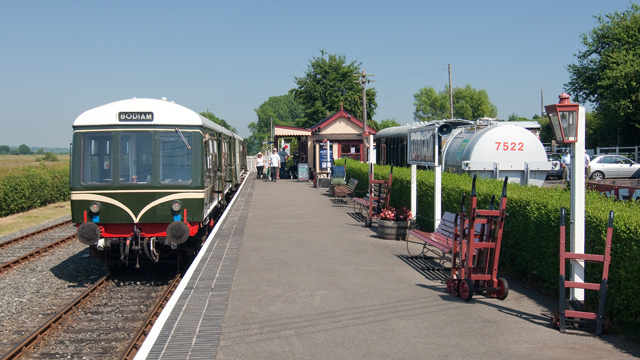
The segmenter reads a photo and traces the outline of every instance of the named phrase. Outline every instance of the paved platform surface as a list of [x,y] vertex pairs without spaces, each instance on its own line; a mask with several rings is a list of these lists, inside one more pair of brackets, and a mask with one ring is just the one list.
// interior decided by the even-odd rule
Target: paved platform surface
[[[550,327],[550,315],[556,301],[512,281],[509,296],[503,301],[476,296],[468,303],[446,293],[443,272],[423,269],[424,263],[407,255],[407,242],[379,239],[374,228],[365,228],[362,221],[353,214],[353,205],[329,197],[325,191],[294,180],[280,180],[276,183],[256,180],[251,176],[243,188],[213,246],[204,257],[148,355],[150,359],[498,359],[624,359],[640,356],[639,345],[613,335],[593,336],[591,331],[571,331],[563,335]],[[421,245],[409,243],[409,250],[416,253]]]

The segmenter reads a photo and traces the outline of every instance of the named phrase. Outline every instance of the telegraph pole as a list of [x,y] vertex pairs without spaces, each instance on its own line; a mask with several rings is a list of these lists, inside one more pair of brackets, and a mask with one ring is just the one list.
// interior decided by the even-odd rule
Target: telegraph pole
[[451,70],[451,65],[449,64],[448,63],[449,82],[449,86],[450,106],[450,118],[453,119],[454,119],[453,99],[452,89]]
[[[358,83],[362,86],[363,114],[363,134],[367,132],[367,118],[366,97],[366,84],[374,81],[375,80],[368,79],[367,76],[376,76],[373,74],[367,74],[363,69],[361,74],[355,74],[353,75],[359,77],[359,79],[354,81]],[[369,158],[368,150],[369,146],[367,143],[367,158]]]
[[355,74],[353,75],[359,77],[359,79],[354,81],[358,83],[362,86],[363,112],[363,133],[367,131],[367,119],[366,96],[366,84],[372,82],[374,82],[374,80],[368,79],[367,76],[376,76],[373,74],[366,74],[365,70],[363,70],[361,74]]

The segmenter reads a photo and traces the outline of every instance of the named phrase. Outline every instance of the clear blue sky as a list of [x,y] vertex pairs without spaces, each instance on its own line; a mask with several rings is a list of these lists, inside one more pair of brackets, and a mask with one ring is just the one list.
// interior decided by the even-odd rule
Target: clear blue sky
[[270,97],[282,95],[295,86],[294,77],[303,76],[312,58],[320,55],[320,49],[360,62],[365,71],[374,75],[378,106],[374,120],[394,119],[402,124],[413,122],[413,96],[421,87],[430,86],[440,92],[448,82],[447,64],[451,64],[453,85],[485,89],[498,109],[498,118],[505,119],[512,114],[529,117],[540,113],[542,89],[545,104],[555,103],[569,77],[565,65],[575,62],[574,54],[581,50],[580,34],[589,32],[597,24],[593,16],[626,10],[630,4],[627,0],[513,1],[309,1],[298,0],[244,1],[0,1],[0,145],[40,147],[66,147],[70,144],[73,120],[83,111],[106,103],[134,97],[167,98],[198,112],[208,110],[236,127],[242,136],[251,135],[246,125],[257,120],[254,109]]

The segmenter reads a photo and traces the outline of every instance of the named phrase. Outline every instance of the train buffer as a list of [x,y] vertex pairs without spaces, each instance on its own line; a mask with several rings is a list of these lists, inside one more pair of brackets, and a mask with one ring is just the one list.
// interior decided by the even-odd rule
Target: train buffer
[[[390,170],[389,178],[386,180],[375,180],[372,172],[369,176],[369,188],[367,196],[362,198],[358,197],[353,197],[354,205],[354,212],[359,214],[364,218],[365,226],[370,227],[374,218],[377,218],[389,205],[391,193],[391,187],[393,175],[393,165]],[[363,211],[367,211],[367,215],[365,216]],[[359,210],[355,209],[359,206]]]

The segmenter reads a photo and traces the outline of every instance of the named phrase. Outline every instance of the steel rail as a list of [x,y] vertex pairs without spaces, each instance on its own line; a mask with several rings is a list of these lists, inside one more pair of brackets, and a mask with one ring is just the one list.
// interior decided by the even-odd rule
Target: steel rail
[[162,297],[159,298],[149,316],[146,320],[144,324],[133,338],[125,351],[124,350],[118,359],[125,360],[130,360],[134,358],[137,352],[148,335],[153,325],[175,291],[182,278],[181,274],[178,274],[172,281],[168,288],[165,292]]
[[76,234],[73,234],[47,245],[6,263],[0,265],[0,274],[20,264],[25,261],[30,260],[39,256],[76,238]]
[[23,240],[27,238],[35,236],[54,229],[71,224],[71,220],[65,220],[67,221],[60,222],[39,230],[34,231],[24,235],[8,240],[4,242],[0,243],[0,249],[12,244]]
[[99,290],[104,285],[105,285],[110,275],[107,274],[72,302],[49,319],[46,323],[36,330],[28,337],[10,351],[9,353],[5,354],[2,360],[6,360],[15,359],[23,355],[27,350],[33,346],[35,342],[39,339],[55,325],[61,321],[64,317],[70,313],[80,304],[92,294]]

